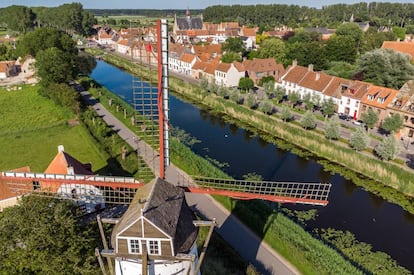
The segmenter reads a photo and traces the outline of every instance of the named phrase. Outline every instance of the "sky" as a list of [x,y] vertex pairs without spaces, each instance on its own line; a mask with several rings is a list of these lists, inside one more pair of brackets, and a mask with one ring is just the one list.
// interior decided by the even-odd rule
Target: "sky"
[[6,7],[12,5],[21,5],[30,7],[37,6],[42,6],[51,7],[60,5],[66,3],[78,2],[82,4],[85,9],[186,9],[187,7],[190,9],[203,9],[209,6],[216,5],[231,5],[238,4],[242,5],[265,4],[283,4],[304,6],[320,8],[324,6],[341,3],[348,4],[352,4],[362,2],[376,2],[409,3],[413,0],[377,0],[375,1],[353,0],[298,0],[294,1],[290,0],[211,0],[200,0],[196,1],[182,0],[151,0],[149,1],[141,0],[73,0],[69,1],[63,0],[0,0],[0,7]]

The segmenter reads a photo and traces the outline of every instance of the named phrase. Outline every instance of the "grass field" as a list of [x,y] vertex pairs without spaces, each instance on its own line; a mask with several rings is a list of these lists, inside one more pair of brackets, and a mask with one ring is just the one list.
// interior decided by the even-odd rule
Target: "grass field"
[[0,171],[8,170],[24,166],[30,166],[31,170],[35,172],[43,172],[46,168],[57,152],[57,146],[61,144],[65,146],[65,151],[80,161],[84,163],[90,162],[94,171],[102,169],[106,166],[106,161],[108,157],[105,153],[99,151],[87,130],[80,125],[68,126],[66,122],[75,117],[65,109],[55,106],[53,102],[38,95],[36,86],[22,86],[22,90],[12,91],[8,91],[0,88]]

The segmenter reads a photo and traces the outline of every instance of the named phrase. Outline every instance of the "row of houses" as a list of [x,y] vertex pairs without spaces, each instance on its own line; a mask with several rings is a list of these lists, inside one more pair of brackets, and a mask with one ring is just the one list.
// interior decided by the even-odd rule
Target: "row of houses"
[[329,75],[323,72],[314,71],[312,64],[307,67],[299,66],[295,62],[287,68],[283,76],[276,83],[274,86],[284,88],[288,94],[294,92],[298,93],[302,99],[308,94],[318,102],[331,99],[337,107],[337,113],[343,113],[356,119],[362,119],[362,114],[371,109],[377,113],[379,118],[379,126],[386,117],[396,113],[400,114],[404,121],[404,127],[400,134],[404,136],[413,137],[414,131],[414,84],[413,80],[408,81],[402,88],[398,90],[379,86],[369,83],[355,80],[351,80]]

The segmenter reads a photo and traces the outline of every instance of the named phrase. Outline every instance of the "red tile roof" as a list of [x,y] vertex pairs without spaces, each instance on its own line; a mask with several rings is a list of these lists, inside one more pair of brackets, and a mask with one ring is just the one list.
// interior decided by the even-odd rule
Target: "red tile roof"
[[372,85],[371,84],[368,91],[364,96],[362,100],[362,103],[368,105],[373,106],[377,108],[386,109],[386,108],[394,99],[398,92],[398,90]]
[[229,68],[230,70],[231,64],[229,63],[222,63],[218,64],[218,65],[215,70],[223,72],[228,72]]
[[387,49],[391,49],[397,52],[408,54],[411,56],[411,60],[414,60],[414,42],[404,42],[388,41],[384,41],[382,45],[382,48]]

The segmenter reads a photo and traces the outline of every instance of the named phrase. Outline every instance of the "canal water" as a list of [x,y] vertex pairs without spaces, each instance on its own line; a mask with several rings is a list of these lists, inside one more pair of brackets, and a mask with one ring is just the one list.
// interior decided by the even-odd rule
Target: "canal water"
[[[328,205],[324,207],[295,205],[287,206],[288,208],[302,210],[317,209],[318,213],[315,220],[307,222],[309,228],[331,228],[351,232],[355,235],[357,240],[371,244],[374,250],[386,252],[401,265],[414,272],[414,216],[405,211],[401,207],[387,202],[375,195],[365,191],[348,180],[337,174],[333,175],[324,171],[322,166],[312,159],[305,159],[268,143],[251,133],[225,121],[219,117],[211,114],[177,98],[170,94],[169,102],[170,106],[170,125],[183,129],[201,142],[193,145],[193,151],[199,155],[210,158],[229,165],[223,170],[237,179],[249,173],[256,173],[262,176],[264,180],[281,181],[314,182],[332,182],[332,187]],[[113,66],[102,61],[98,61],[97,66],[90,76],[104,86],[130,103],[132,103],[131,75]]]

